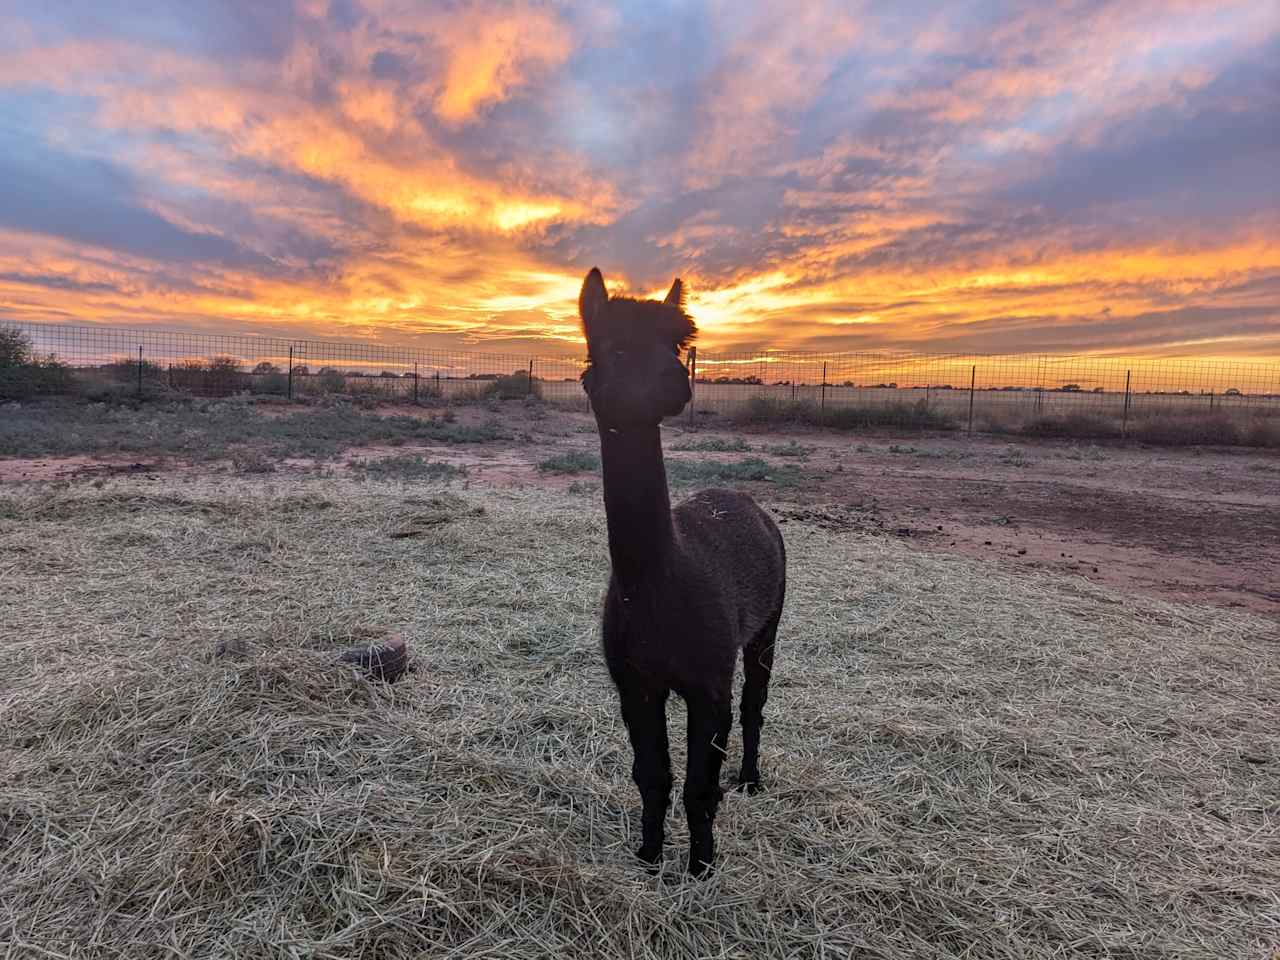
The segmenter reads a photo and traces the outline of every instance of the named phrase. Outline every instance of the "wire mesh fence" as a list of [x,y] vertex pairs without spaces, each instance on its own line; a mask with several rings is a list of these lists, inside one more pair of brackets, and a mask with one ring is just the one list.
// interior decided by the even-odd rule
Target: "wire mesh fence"
[[331,394],[409,401],[447,398],[515,397],[535,395],[554,402],[586,404],[578,381],[582,362],[572,358],[445,350],[428,350],[368,343],[46,324],[7,321],[0,324],[24,336],[34,358],[54,356],[85,390],[132,390],[137,393],[179,390],[202,396],[226,396],[242,392],[300,398]]
[[696,403],[701,409],[731,412],[753,402],[805,405],[827,410],[915,405],[948,413],[965,421],[1011,413],[1026,415],[1139,415],[1155,412],[1195,413],[1244,408],[1280,411],[1280,363],[1171,359],[1127,359],[1085,356],[924,354],[879,352],[818,354],[777,351],[735,354],[698,352],[694,355]]
[[[774,350],[740,353],[692,350],[688,358],[695,389],[690,412],[730,414],[763,406],[819,411],[929,410],[962,425],[1003,417],[1090,416],[1126,419],[1159,413],[1189,414],[1239,410],[1280,413],[1280,360],[1259,362],[1034,355],[972,355],[877,352],[813,353]],[[586,358],[425,349],[368,343],[3,321],[0,330],[14,333],[26,357],[6,352],[0,336],[0,394],[56,392],[72,385],[81,393],[182,391],[201,396],[223,396],[244,392],[302,398],[333,394],[407,401],[535,396],[556,404],[587,406],[578,380]]]

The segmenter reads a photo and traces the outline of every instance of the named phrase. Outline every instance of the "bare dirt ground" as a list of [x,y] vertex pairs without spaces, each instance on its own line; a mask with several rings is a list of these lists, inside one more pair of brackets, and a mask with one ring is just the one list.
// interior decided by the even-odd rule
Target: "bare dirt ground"
[[[787,471],[786,482],[745,481],[762,498],[779,504],[780,519],[879,530],[929,552],[985,558],[1010,568],[1074,575],[1124,591],[1240,608],[1280,617],[1280,454],[1235,448],[1167,449],[1077,442],[887,435],[862,436],[800,427],[774,433],[710,420],[695,429],[684,418],[664,427],[668,458],[727,463],[757,458]],[[590,415],[506,403],[500,410],[457,408],[458,424],[499,422],[512,431],[511,439],[476,444],[367,446],[349,448],[342,459],[325,463],[302,458],[280,460],[279,471],[348,471],[353,463],[410,455],[466,469],[463,485],[577,487],[586,495],[598,495],[598,476],[590,471],[560,472],[538,468],[549,458],[572,451],[594,453],[598,446]],[[230,462],[198,462],[133,454],[125,456],[0,459],[0,482],[89,481],[114,476],[232,470]],[[381,407],[382,415],[436,416],[440,412],[411,407]],[[746,443],[746,450],[677,449]]]

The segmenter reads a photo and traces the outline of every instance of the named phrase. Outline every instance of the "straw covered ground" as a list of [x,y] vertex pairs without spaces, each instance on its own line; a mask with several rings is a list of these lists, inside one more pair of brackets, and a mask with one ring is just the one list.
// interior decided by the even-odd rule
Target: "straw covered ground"
[[[762,753],[768,793],[727,796],[718,822],[719,870],[709,882],[685,881],[678,781],[664,871],[650,878],[632,860],[639,820],[627,742],[598,650],[596,615],[606,564],[603,519],[595,497],[371,481],[267,478],[116,480],[5,488],[0,502],[0,956],[151,957],[993,957],[1262,957],[1280,947],[1280,637],[1274,619],[1119,596],[1076,579],[1013,575],[977,560],[928,554],[865,532],[837,510],[799,512],[785,526],[792,575]],[[392,687],[332,664],[337,650],[393,629],[407,635],[417,670]],[[673,714],[673,761],[683,768],[683,712]],[[738,765],[736,728],[725,775]]]

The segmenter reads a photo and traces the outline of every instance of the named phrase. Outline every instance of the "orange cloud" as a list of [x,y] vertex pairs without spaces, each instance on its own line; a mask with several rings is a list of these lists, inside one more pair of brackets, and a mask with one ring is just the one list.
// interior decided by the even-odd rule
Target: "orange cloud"
[[716,4],[684,10],[609,12],[521,0],[434,6],[391,0],[300,0],[292,9],[263,7],[261,39],[212,16],[183,44],[181,17],[148,33],[31,26],[21,14],[0,14],[0,85],[18,125],[0,170],[14,187],[0,211],[0,317],[125,322],[491,344],[573,354],[581,349],[574,302],[584,269],[598,261],[618,289],[662,293],[676,273],[687,279],[704,350],[812,347],[1258,353],[1280,350],[1280,261],[1274,228],[1274,140],[1266,126],[1280,104],[1265,66],[1280,34],[1280,18],[1264,4],[1098,3],[1085,11],[1053,2],[1006,13],[948,9],[918,21],[823,3],[791,7]]
[[505,99],[524,79],[528,72],[550,70],[564,61],[570,53],[571,42],[555,19],[544,11],[524,8],[483,16],[483,22],[467,24],[455,32],[455,40],[450,46],[450,60],[442,88],[435,100],[436,112],[446,121],[458,123],[473,119],[484,106]]

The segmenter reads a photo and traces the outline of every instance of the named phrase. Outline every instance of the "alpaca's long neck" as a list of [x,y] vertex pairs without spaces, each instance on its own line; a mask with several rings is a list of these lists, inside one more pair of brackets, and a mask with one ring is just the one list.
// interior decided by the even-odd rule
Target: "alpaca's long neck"
[[636,582],[661,565],[671,548],[673,531],[669,496],[658,425],[613,432],[602,425],[600,429],[604,494],[611,557],[615,574],[622,583]]

